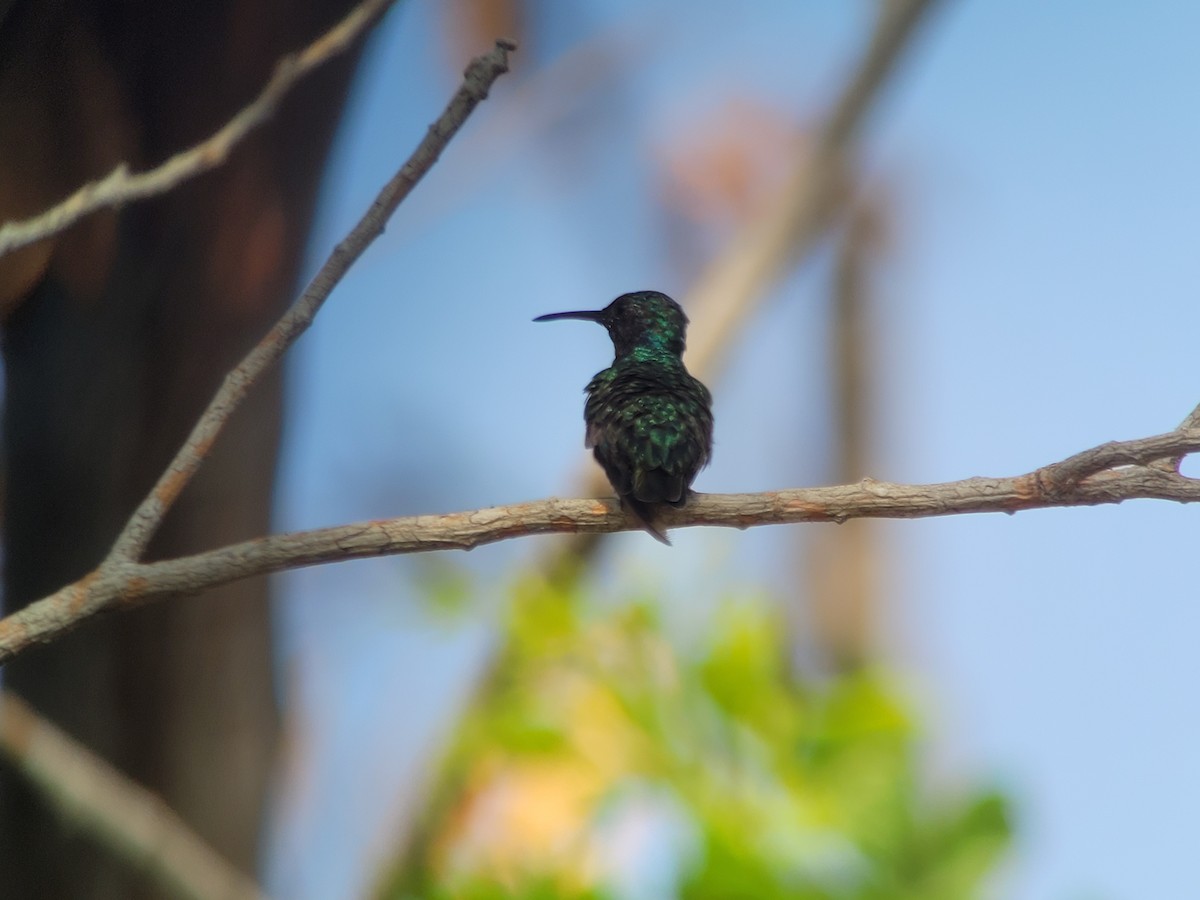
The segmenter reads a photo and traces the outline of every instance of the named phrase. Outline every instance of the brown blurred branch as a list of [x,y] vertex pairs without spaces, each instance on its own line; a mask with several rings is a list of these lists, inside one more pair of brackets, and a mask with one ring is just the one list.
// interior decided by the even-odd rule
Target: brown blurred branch
[[161,799],[128,779],[76,741],[40,717],[12,692],[0,692],[0,750],[30,781],[36,784],[61,816],[74,827],[82,827],[129,864],[152,875],[160,885],[174,895],[201,900],[218,897],[233,900],[262,900],[265,895],[249,878],[234,869],[197,836]]
[[62,232],[86,216],[100,210],[165,193],[181,183],[221,165],[242,139],[271,116],[279,102],[300,79],[333,57],[347,50],[358,38],[395,0],[364,0],[339,23],[304,49],[280,59],[271,77],[258,96],[210,137],[146,172],[132,174],[124,163],[100,180],[85,185],[57,205],[27,220],[7,222],[0,226],[0,257],[20,248]]
[[689,369],[703,379],[713,379],[724,363],[724,355],[772,285],[786,269],[811,253],[824,233],[839,200],[846,192],[844,164],[858,131],[921,21],[936,0],[887,0],[880,5],[880,16],[866,51],[823,124],[817,130],[811,151],[799,162],[775,202],[739,236],[703,274],[684,304],[692,318],[686,359]]
[[[395,518],[261,538],[196,555],[148,564],[114,558],[87,577],[0,621],[0,664],[34,644],[51,641],[92,615],[202,590],[250,576],[323,563],[382,556],[474,547],[527,535],[557,533],[606,533],[637,529],[613,499],[552,499],[450,514]],[[1200,429],[1187,429],[1132,441],[1110,442],[1026,474],[1007,478],[974,478],[931,485],[907,485],[865,479],[856,484],[747,494],[698,494],[684,509],[663,511],[662,524],[671,528],[701,525],[746,528],[760,525],[811,522],[840,522],[860,518],[912,518],[1118,503],[1130,499],[1158,499],[1186,503],[1200,501],[1200,481],[1149,464],[1200,451]]]
[[[869,447],[877,355],[873,350],[874,329],[868,326],[874,313],[873,296],[886,210],[883,198],[877,193],[854,203],[848,214],[835,267],[828,340],[833,354],[831,385],[833,426],[828,437],[833,481],[848,482],[871,470]],[[810,613],[795,636],[824,663],[840,671],[856,669],[870,658],[881,584],[880,533],[874,522],[858,521],[838,529],[805,535],[796,583],[808,583],[802,601]]]

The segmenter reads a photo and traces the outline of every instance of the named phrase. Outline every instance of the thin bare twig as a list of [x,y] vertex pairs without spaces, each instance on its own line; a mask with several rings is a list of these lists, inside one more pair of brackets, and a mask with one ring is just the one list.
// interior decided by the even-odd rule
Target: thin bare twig
[[134,867],[153,877],[157,883],[174,895],[201,900],[220,897],[232,900],[264,900],[265,895],[252,880],[233,868],[193,832],[160,798],[123,776],[82,745],[40,717],[12,692],[0,692],[0,750],[42,793],[62,817],[75,826],[81,826]]
[[[0,620],[0,664],[35,644],[51,641],[92,615],[202,590],[255,575],[334,561],[451,549],[467,549],[521,536],[556,533],[608,533],[639,528],[625,516],[615,499],[550,499],[452,514],[395,518],[261,538],[192,556],[147,564],[117,558],[87,577]],[[1200,502],[1200,481],[1150,466],[1154,460],[1200,451],[1200,430],[1192,429],[1130,441],[1109,443],[1024,475],[1006,478],[973,478],[940,484],[906,485],[865,479],[857,484],[758,493],[697,495],[684,509],[663,511],[662,525],[672,527],[704,525],[743,528],[762,525],[810,522],[841,522],[857,518],[912,518],[1118,503],[1130,499],[1161,499],[1183,503]],[[1079,459],[1106,459],[1109,466],[1078,479]]]
[[409,159],[380,191],[368,210],[345,238],[338,243],[305,290],[257,346],[225,378],[220,389],[163,475],[130,519],[115,544],[110,558],[129,560],[139,558],[166,513],[203,462],[224,425],[261,373],[274,364],[309,326],[332,291],[351,266],[384,230],[390,216],[434,163],[476,106],[485,99],[496,78],[508,71],[508,53],[516,49],[514,43],[498,39],[494,50],[473,60],[467,68],[460,88]]
[[20,248],[62,232],[91,213],[164,193],[184,182],[221,165],[233,150],[249,133],[269,119],[280,101],[301,78],[333,57],[347,50],[358,38],[395,0],[365,0],[336,25],[304,49],[279,60],[270,79],[256,98],[210,137],[145,172],[132,174],[124,162],[102,179],[85,185],[60,203],[27,220],[7,222],[0,226],[0,257]]

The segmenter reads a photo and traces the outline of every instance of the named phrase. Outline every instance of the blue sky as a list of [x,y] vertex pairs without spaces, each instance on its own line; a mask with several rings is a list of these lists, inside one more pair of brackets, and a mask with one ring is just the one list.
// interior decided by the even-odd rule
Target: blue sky
[[[869,180],[897,197],[893,239],[880,282],[880,417],[871,476],[913,482],[1020,473],[1104,441],[1169,431],[1200,399],[1196,233],[1200,6],[1184,4],[945,2],[928,23],[868,128],[862,154]],[[825,108],[860,47],[871,8],[867,3],[548,3],[529,55],[543,68],[602,33],[638,48],[611,79],[583,86],[579,109],[538,104],[536,67],[503,82],[335,295],[291,360],[291,410],[278,513],[281,530],[416,512],[471,508],[568,492],[582,459],[581,388],[611,353],[600,329],[530,325],[540,312],[601,306],[625,290],[652,287],[685,297],[688,286],[663,256],[648,172],[660,149],[728,98],[757,96],[803,125]],[[1019,801],[1019,841],[1001,893],[1021,900],[1188,896],[1200,799],[1195,510],[1144,501],[1112,507],[888,524],[887,648],[929,716],[935,781],[1000,783]],[[421,561],[385,560],[297,572],[280,579],[280,670],[299,746],[274,836],[268,883],[294,897],[347,897],[369,882],[423,759],[449,724],[488,638],[486,626],[433,622],[410,603]],[[822,306],[828,260],[784,281],[736,347],[716,394],[718,454],[697,489],[735,492],[822,482],[827,413]],[[318,257],[348,228],[441,109],[457,82],[429,0],[411,0],[384,22],[340,138],[313,247]],[[605,573],[613,584],[655,583],[681,597],[713,583],[786,587],[798,528],[727,532],[687,530],[669,551],[638,535],[616,537]],[[537,548],[525,540],[453,557],[480,574],[506,573]],[[570,156],[546,151],[546,133],[574,138]]]

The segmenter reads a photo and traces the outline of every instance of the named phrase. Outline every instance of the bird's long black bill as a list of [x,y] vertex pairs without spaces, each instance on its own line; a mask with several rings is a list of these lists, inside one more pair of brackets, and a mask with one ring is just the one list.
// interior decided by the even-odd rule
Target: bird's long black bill
[[600,322],[603,322],[604,310],[598,311],[575,311],[546,314],[535,318],[533,322],[540,322],[567,319],[575,319]]

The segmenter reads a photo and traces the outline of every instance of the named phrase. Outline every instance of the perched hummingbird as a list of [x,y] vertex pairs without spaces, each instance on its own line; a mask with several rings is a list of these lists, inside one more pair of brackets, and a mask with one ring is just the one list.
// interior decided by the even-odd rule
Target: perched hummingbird
[[654,537],[669,545],[668,539],[656,523],[656,509],[663,503],[676,507],[686,504],[695,475],[709,462],[712,446],[713,422],[710,393],[702,383],[687,372],[682,359],[687,318],[680,306],[667,295],[652,290],[623,294],[602,310],[554,313],[535,318],[537,322],[564,319],[582,319],[603,324],[614,344],[615,357],[611,366],[598,373],[587,386],[584,413],[586,428],[585,446],[591,448],[623,504]]

